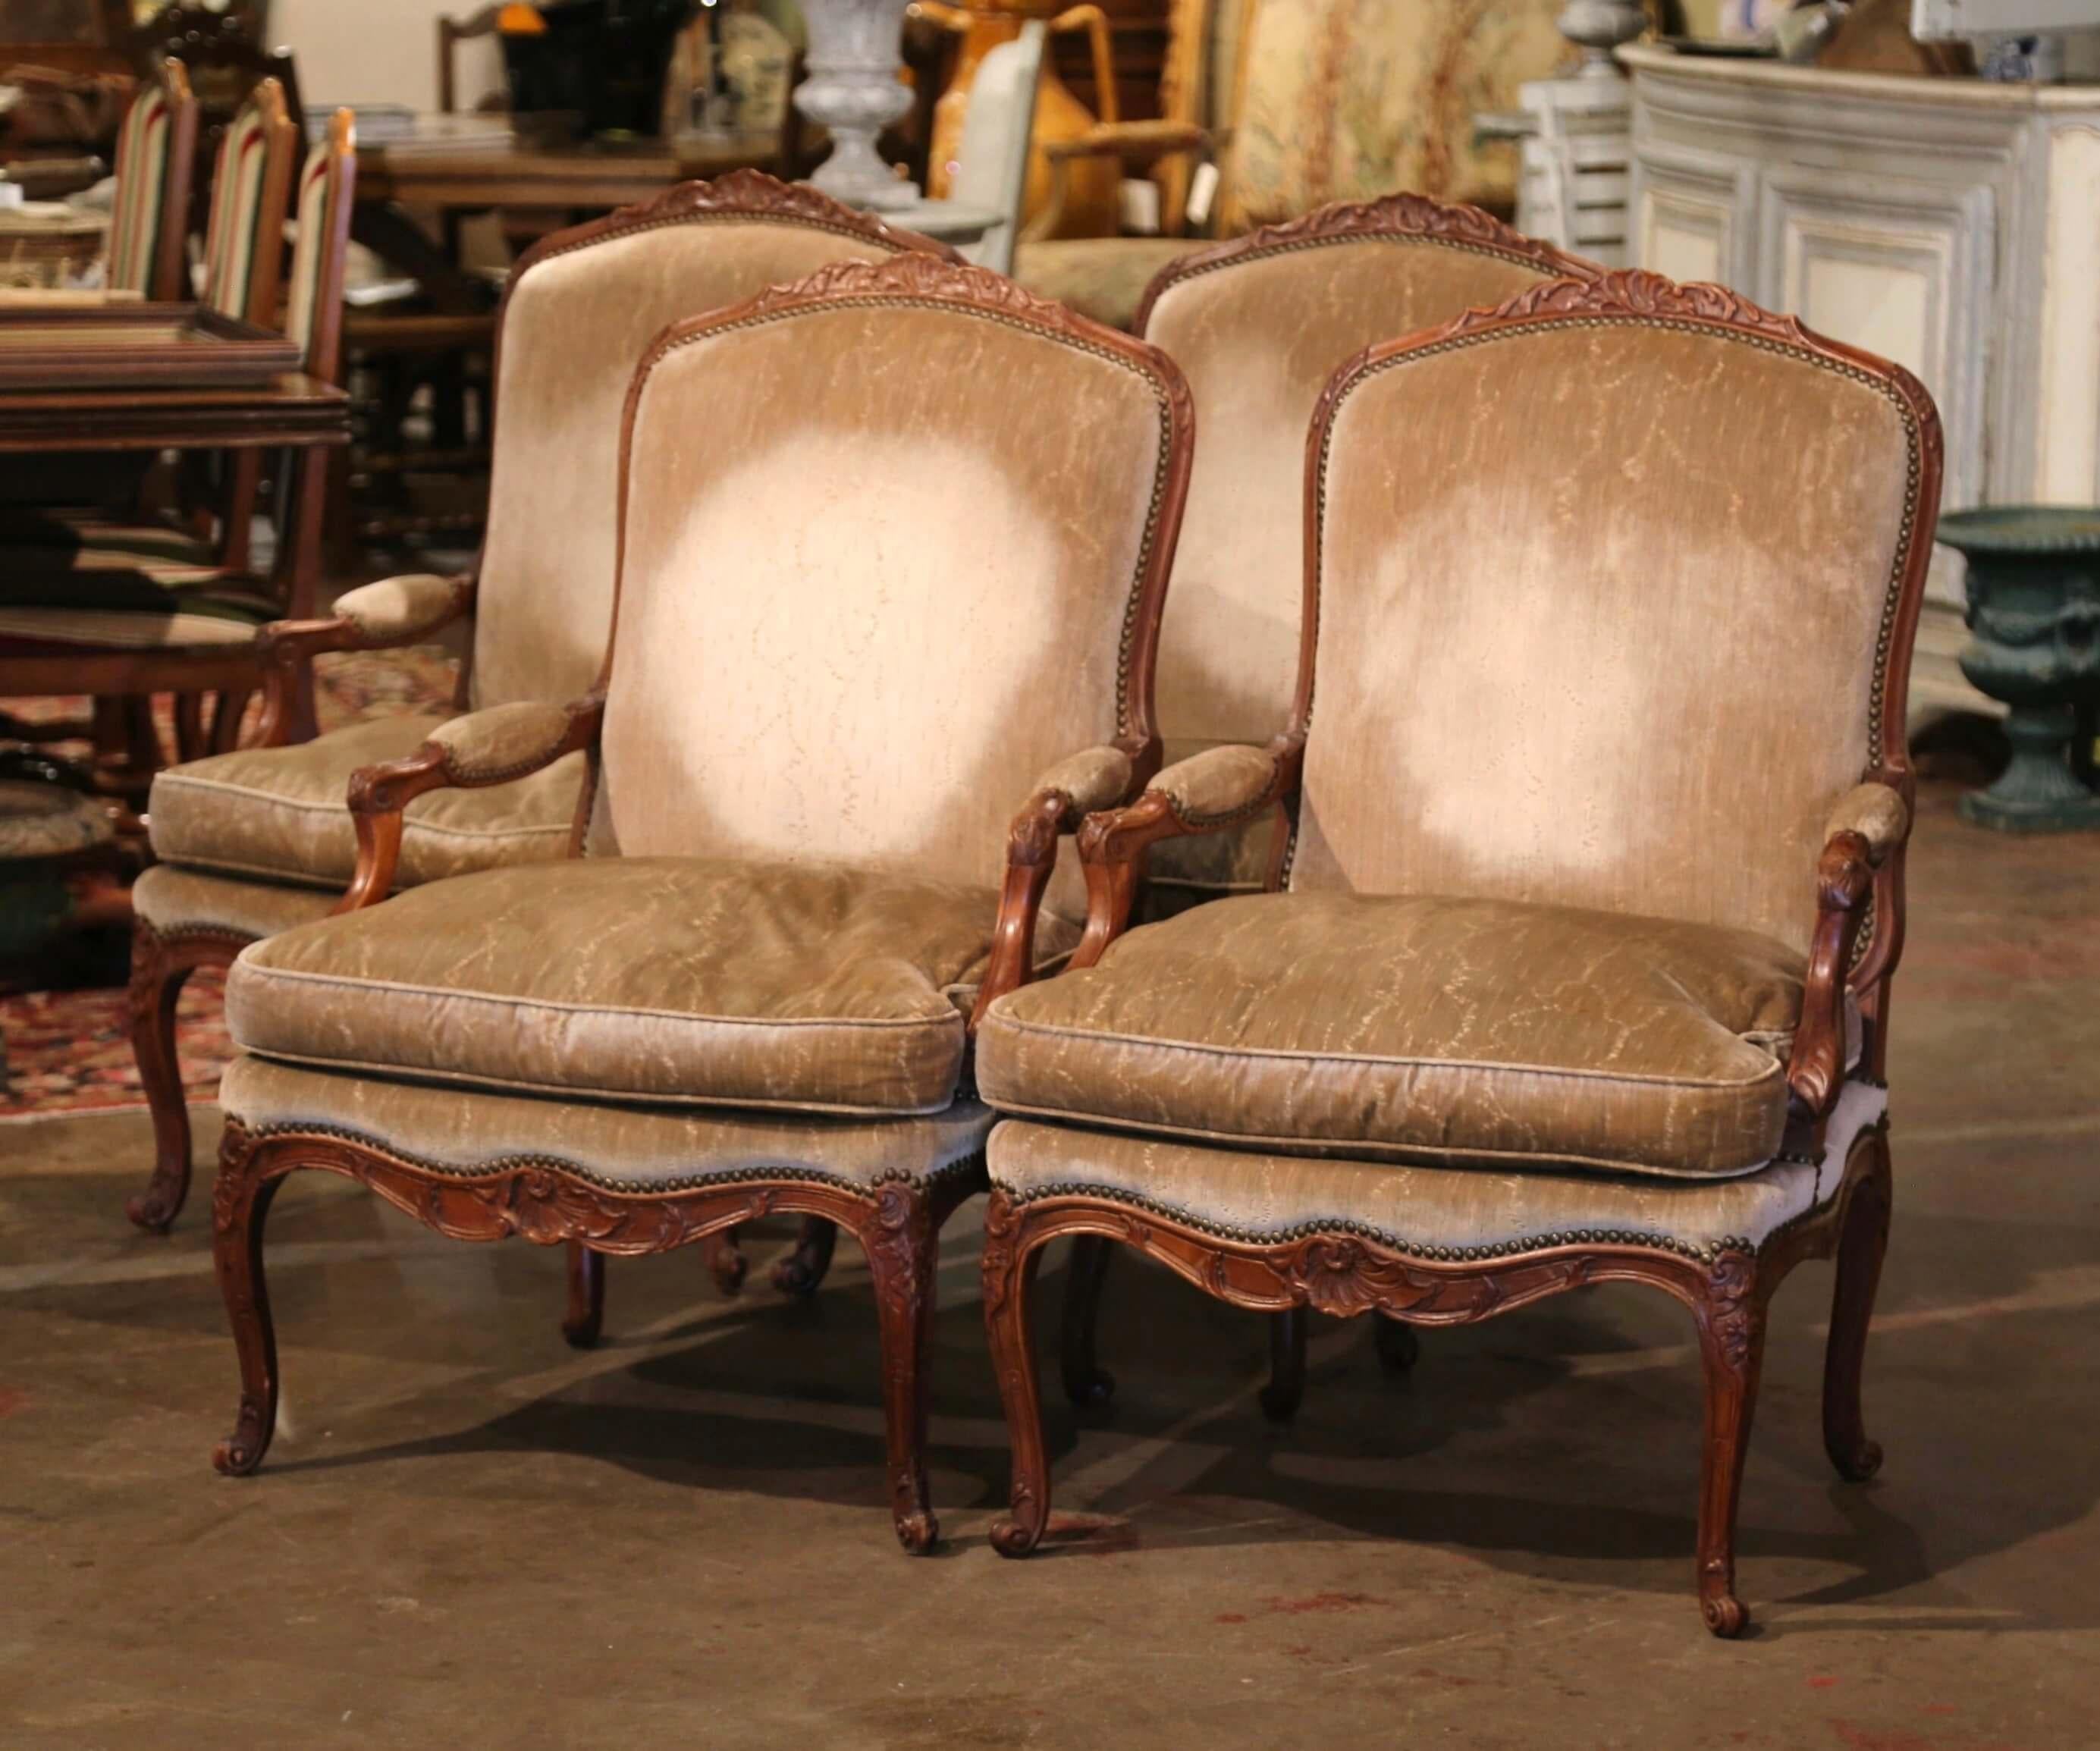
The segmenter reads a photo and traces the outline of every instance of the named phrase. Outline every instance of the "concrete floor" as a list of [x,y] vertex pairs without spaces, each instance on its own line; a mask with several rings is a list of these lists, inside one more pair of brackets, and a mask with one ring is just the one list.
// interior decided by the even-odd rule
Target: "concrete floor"
[[1110,1286],[1104,1352],[1123,1388],[1105,1416],[1051,1409],[1063,1538],[1025,1565],[1000,1560],[985,1541],[1006,1458],[976,1304],[973,1211],[949,1232],[936,1355],[933,1484],[946,1542],[915,1563],[895,1550],[883,1497],[872,1313],[857,1257],[805,1308],[762,1287],[763,1237],[749,1292],[720,1300],[694,1255],[613,1266],[607,1344],[579,1356],[558,1338],[559,1255],[440,1241],[345,1183],[299,1175],[271,1220],[288,1419],[260,1475],[224,1481],[207,1464],[236,1400],[200,1197],[169,1240],[130,1233],[120,1210],[145,1160],[146,1127],[132,1115],[35,1122],[0,1133],[0,1746],[910,1746],[1688,1745],[1925,1751],[2100,1745],[2100,1191],[2099,841],[2005,841],[1965,827],[1931,790],[1912,866],[1912,932],[1895,1007],[1897,1218],[1868,1368],[1868,1419],[1890,1458],[1875,1484],[1840,1484],[1821,1454],[1816,1405],[1828,1266],[1804,1267],[1779,1299],[1742,1516],[1740,1585],[1759,1626],[1733,1646],[1704,1634],[1691,1592],[1698,1387],[1686,1317],[1659,1296],[1607,1287],[1426,1340],[1412,1379],[1382,1378],[1363,1323],[1320,1325],[1304,1412],[1280,1433],[1258,1414],[1263,1325],[1123,1259]]

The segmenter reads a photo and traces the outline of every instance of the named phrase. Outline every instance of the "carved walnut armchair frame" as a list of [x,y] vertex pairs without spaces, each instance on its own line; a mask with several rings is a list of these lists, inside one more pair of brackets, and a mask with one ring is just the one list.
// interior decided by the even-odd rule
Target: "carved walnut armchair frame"
[[[1476,254],[1535,270],[1543,277],[1591,281],[1606,271],[1599,265],[1522,233],[1476,207],[1404,192],[1364,202],[1337,203],[1180,256],[1162,268],[1149,283],[1138,307],[1132,330],[1147,336],[1154,310],[1162,298],[1189,279],[1285,254],[1362,242],[1419,243]],[[1096,1361],[1099,1306],[1114,1250],[1105,1240],[1079,1235],[1070,1250],[1061,1324],[1061,1380],[1068,1400],[1080,1408],[1104,1405],[1114,1396],[1114,1378]],[[1259,1396],[1265,1415],[1281,1422],[1295,1415],[1304,1397],[1309,1324],[1302,1306],[1275,1312],[1270,1327],[1271,1378]],[[1374,1325],[1380,1360],[1388,1372],[1405,1373],[1418,1358],[1418,1343],[1409,1325],[1381,1320]]]
[[[190,1184],[192,1139],[174,1043],[175,1009],[186,981],[199,968],[227,968],[256,936],[233,930],[188,929],[165,936],[142,919],[135,926],[129,1005],[130,1037],[153,1121],[156,1160],[148,1187],[126,1203],[131,1221],[152,1232],[165,1232],[181,1211]],[[504,313],[518,284],[542,263],[600,244],[668,227],[764,218],[818,228],[943,259],[956,259],[950,248],[840,205],[811,189],[748,170],[672,187],[652,200],[541,239],[521,258],[509,282],[497,321],[498,381]],[[262,669],[265,698],[255,745],[278,747],[313,733],[302,721],[312,663],[323,655],[402,648],[424,642],[474,612],[479,560],[474,569],[413,594],[404,613],[335,613],[326,619],[280,620],[262,628],[242,664]],[[453,700],[457,710],[468,710],[470,675],[463,664]],[[324,313],[333,337],[341,314],[338,298]],[[340,204],[346,227],[349,203]]]
[[[1270,1242],[1216,1233],[1129,1198],[1075,1189],[1018,1198],[993,1189],[982,1264],[986,1319],[1014,1449],[1010,1514],[991,1533],[1003,1554],[1026,1555],[1043,1536],[1051,1502],[1028,1297],[1043,1246],[1061,1236],[1097,1236],[1150,1255],[1218,1299],[1258,1312],[1304,1309],[1432,1325],[1474,1322],[1565,1290],[1615,1280],[1649,1284],[1684,1303],[1696,1325],[1705,1382],[1704,1451],[1697,1533],[1697,1587],[1705,1621],[1716,1636],[1739,1635],[1749,1616],[1735,1590],[1735,1522],[1771,1295],[1801,1260],[1836,1255],[1837,1270],[1822,1396],[1825,1449],[1841,1476],[1857,1482],[1875,1474],[1882,1453],[1864,1432],[1860,1387],[1864,1351],[1886,1242],[1892,1193],[1885,1119],[1853,1138],[1834,1194],[1755,1246],[1731,1242],[1698,1256],[1630,1233],[1568,1233],[1523,1250],[1393,1246],[1339,1224]],[[1088,926],[1070,965],[1091,967],[1127,926],[1149,846],[1175,836],[1213,831],[1281,804],[1292,831],[1278,840],[1270,886],[1281,886],[1295,845],[1298,787],[1311,713],[1319,586],[1319,505],[1333,419],[1352,386],[1398,355],[1467,346],[1527,325],[1626,323],[1716,333],[1787,353],[1874,388],[1890,401],[1908,434],[1905,509],[1882,615],[1868,727],[1873,756],[1858,785],[1833,810],[1816,868],[1803,871],[1803,902],[1815,908],[1801,1019],[1785,1072],[1793,1117],[1789,1147],[1820,1158],[1829,1120],[1847,1079],[1884,1087],[1890,986],[1903,945],[1904,850],[1916,785],[1904,735],[1908,673],[1939,494],[1943,441],[1935,408],[1921,385],[1900,367],[1822,337],[1712,284],[1679,285],[1648,272],[1620,270],[1589,284],[1551,283],[1417,337],[1371,349],[1339,372],[1324,395],[1308,442],[1305,605],[1298,689],[1289,726],[1264,750],[1215,748],[1163,774],[1127,809],[1089,816],[1078,839],[1089,892]],[[1176,772],[1220,756],[1239,761],[1245,776],[1229,805],[1198,815],[1176,801]],[[1847,993],[1863,1024],[1860,1055],[1847,1070]]]
[[[731,1232],[743,1223],[788,1213],[853,1234],[867,1255],[882,1338],[888,1462],[895,1529],[907,1551],[924,1552],[938,1537],[923,1466],[928,1409],[922,1355],[933,1306],[938,1231],[954,1208],[986,1185],[982,1158],[924,1186],[898,1178],[863,1190],[796,1175],[746,1173],[686,1190],[628,1193],[584,1182],[542,1158],[505,1161],[471,1174],[448,1171],[324,1127],[250,1130],[228,1122],[213,1198],[215,1268],[234,1333],[243,1386],[236,1430],[214,1449],[214,1465],[227,1475],[252,1473],[264,1458],[276,1422],[279,1374],[261,1250],[267,1209],[284,1178],[303,1168],[348,1176],[449,1237],[482,1242],[516,1237],[569,1247],[569,1299],[563,1328],[572,1343],[594,1342],[603,1321],[603,1257],[660,1253]],[[1115,359],[1146,380],[1158,401],[1162,459],[1126,617],[1118,730],[1092,774],[1081,777],[1083,756],[1050,769],[1012,820],[988,968],[966,1025],[970,1039],[989,1003],[1033,977],[1035,929],[1062,836],[1074,834],[1090,812],[1136,797],[1158,769],[1161,751],[1152,698],[1159,622],[1193,452],[1193,407],[1179,370],[1158,351],[1027,293],[1004,277],[921,251],[875,264],[847,262],[667,329],[640,363],[624,416],[620,498],[626,504],[629,443],[642,389],[652,365],[669,350],[696,337],[838,302],[965,307]],[[591,762],[569,849],[580,856],[593,810],[612,656],[610,645],[598,690],[565,707],[526,702],[476,714],[489,728],[468,747],[439,731],[412,756],[360,771],[350,792],[359,845],[357,870],[338,913],[377,903],[386,896],[408,803],[435,790],[503,783],[582,749]]]

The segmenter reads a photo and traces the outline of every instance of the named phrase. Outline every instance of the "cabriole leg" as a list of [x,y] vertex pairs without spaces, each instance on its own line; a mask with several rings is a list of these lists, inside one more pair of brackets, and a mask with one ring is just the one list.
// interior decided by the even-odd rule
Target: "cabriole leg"
[[880,1326],[888,1460],[895,1528],[905,1550],[919,1555],[930,1549],[939,1536],[924,1469],[928,1411],[925,1354],[934,1301],[935,1232],[924,1192],[898,1184],[883,1187],[867,1224],[858,1235],[868,1257]]
[[783,1294],[805,1298],[814,1295],[824,1279],[832,1264],[837,1233],[836,1224],[826,1219],[810,1215],[804,1219],[797,1244],[788,1255],[775,1262],[770,1274],[774,1288]]
[[1021,1219],[1005,1193],[995,1189],[991,1194],[982,1264],[984,1312],[994,1368],[999,1382],[1012,1451],[1010,1513],[995,1520],[990,1536],[993,1546],[1007,1557],[1022,1557],[1037,1547],[1047,1524],[1051,1495],[1030,1316],[1030,1299],[1040,1255],[1039,1246],[1019,1246]]
[[734,1296],[739,1293],[748,1272],[748,1262],[739,1245],[739,1229],[733,1226],[706,1237],[702,1243],[703,1256],[719,1293],[726,1296]]
[[1702,1612],[1711,1633],[1731,1639],[1748,1626],[1749,1612],[1735,1592],[1735,1539],[1740,1488],[1759,1379],[1765,1333],[1765,1309],[1754,1258],[1744,1253],[1723,1254],[1710,1270],[1705,1299],[1696,1312],[1705,1375],[1705,1434],[1698,1537],[1698,1579]]
[[605,1272],[603,1255],[573,1240],[567,1243],[567,1309],[562,1327],[564,1338],[572,1347],[589,1348],[598,1342],[602,1329]]
[[1302,1402],[1306,1383],[1306,1361],[1309,1322],[1308,1309],[1301,1304],[1268,1316],[1271,1378],[1258,1395],[1264,1414],[1273,1421],[1286,1422],[1295,1416]]
[[1419,1339],[1414,1326],[1406,1321],[1375,1311],[1372,1316],[1374,1343],[1379,1362],[1386,1373],[1397,1374],[1410,1371],[1419,1358]]
[[262,1260],[262,1245],[267,1213],[282,1176],[259,1177],[260,1153],[239,1132],[228,1131],[213,1199],[214,1264],[234,1339],[242,1383],[236,1430],[214,1450],[214,1467],[225,1475],[247,1475],[260,1465],[274,1434],[278,1396],[277,1357]]
[[171,946],[143,920],[135,924],[129,999],[130,1039],[154,1130],[155,1164],[147,1189],[126,1200],[126,1214],[139,1227],[157,1233],[166,1231],[182,1208],[190,1184],[192,1137],[175,1040],[175,1018],[179,996],[196,963],[171,954]]
[[1865,1172],[1851,1193],[1839,1240],[1823,1393],[1824,1431],[1827,1453],[1841,1475],[1851,1481],[1864,1481],[1875,1475],[1882,1462],[1882,1449],[1864,1433],[1861,1385],[1864,1351],[1886,1246],[1890,1215],[1891,1172],[1886,1134],[1876,1132],[1858,1145],[1872,1152]]

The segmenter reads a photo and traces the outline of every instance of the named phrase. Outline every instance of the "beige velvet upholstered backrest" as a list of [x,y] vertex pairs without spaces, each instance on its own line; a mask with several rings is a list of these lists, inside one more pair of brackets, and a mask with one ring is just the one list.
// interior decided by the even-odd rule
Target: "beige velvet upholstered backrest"
[[831,270],[667,335],[637,381],[629,416],[620,596],[589,845],[593,853],[738,856],[845,865],[983,886],[999,881],[1009,823],[1050,765],[1090,745],[1149,739],[1151,633],[1183,494],[1190,426],[1185,386],[1164,357],[982,271],[916,257]]
[[1804,947],[1814,916],[1813,874],[1827,810],[1864,775],[1902,768],[1903,691],[1938,496],[1939,431],[1929,397],[1900,369],[1815,338],[1718,289],[1616,272],[1589,286],[1555,284],[1357,362],[1328,392],[1308,468],[1313,668],[1294,888],[1452,893],[1563,903],[1741,927]]
[[1138,331],[1173,357],[1188,377],[1202,426],[1163,624],[1158,681],[1159,715],[1170,761],[1220,741],[1264,741],[1282,727],[1290,708],[1298,668],[1304,544],[1302,522],[1306,434],[1321,393],[1335,370],[1357,353],[1562,276],[1594,278],[1602,269],[1523,236],[1477,210],[1405,195],[1333,208],[1184,257],[1155,279],[1140,310]]
[[[947,255],[944,246],[889,229],[807,188],[792,187],[753,171],[680,187],[648,205],[543,240],[514,273],[501,315],[488,531],[482,558],[469,702],[475,708],[522,699],[564,700],[588,690],[601,672],[611,615],[617,540],[617,472],[622,410],[635,365],[656,335],[672,322],[737,302],[770,284],[796,280],[834,261],[881,259],[907,249]],[[708,430],[705,410],[694,410],[695,438]]]

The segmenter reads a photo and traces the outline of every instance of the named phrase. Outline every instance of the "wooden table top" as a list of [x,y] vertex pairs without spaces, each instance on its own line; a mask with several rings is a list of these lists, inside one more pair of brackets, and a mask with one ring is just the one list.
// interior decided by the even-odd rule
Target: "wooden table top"
[[110,451],[191,448],[239,448],[346,443],[350,430],[349,399],[342,390],[303,373],[291,373],[254,386],[0,392],[0,452]]
[[486,148],[465,144],[434,148],[410,141],[360,148],[355,195],[359,203],[398,202],[410,206],[473,210],[495,207],[610,208],[644,201],[677,181],[713,177],[739,168],[770,168],[778,160],[781,136],[770,132],[725,135],[695,135],[629,145],[590,143],[556,147],[516,143]]

